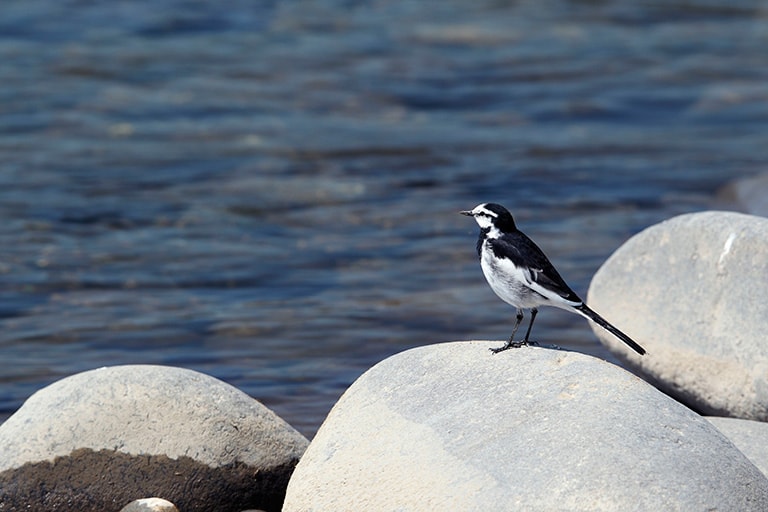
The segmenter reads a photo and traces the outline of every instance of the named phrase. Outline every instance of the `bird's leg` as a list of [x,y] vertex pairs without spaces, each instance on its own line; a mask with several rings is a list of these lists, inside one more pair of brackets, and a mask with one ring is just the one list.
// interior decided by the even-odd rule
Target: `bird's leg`
[[524,339],[522,343],[524,345],[533,345],[538,343],[534,341],[529,341],[529,338],[535,318],[538,312],[537,308],[531,308],[531,316],[528,328]]
[[509,343],[513,342],[514,337],[524,317],[524,315],[522,309],[517,309],[516,320],[512,333],[509,339]]
[[518,309],[516,316],[516,322],[513,329],[512,333],[509,339],[504,346],[495,349],[491,348],[490,350],[495,354],[506,350],[510,348],[518,348],[522,346],[528,342],[514,342],[514,337],[524,317],[522,309]]

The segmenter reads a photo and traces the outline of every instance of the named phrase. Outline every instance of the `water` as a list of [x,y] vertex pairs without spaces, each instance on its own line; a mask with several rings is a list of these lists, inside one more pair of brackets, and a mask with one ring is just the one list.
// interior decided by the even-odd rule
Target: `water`
[[[106,365],[145,363],[173,365],[203,371],[247,391],[311,438],[336,399],[357,376],[381,359],[410,347],[452,340],[505,338],[511,328],[514,312],[487,289],[474,254],[476,226],[455,212],[488,200],[508,205],[522,227],[545,249],[573,288],[583,295],[595,270],[623,241],[646,226],[680,213],[712,208],[714,193],[727,182],[765,170],[768,162],[768,10],[763,2],[530,1],[358,2],[335,0],[280,2],[204,2],[173,0],[119,4],[50,0],[5,0],[0,12],[0,420],[9,416],[33,391],[72,373]],[[555,310],[540,312],[534,337],[610,359],[581,318]]]

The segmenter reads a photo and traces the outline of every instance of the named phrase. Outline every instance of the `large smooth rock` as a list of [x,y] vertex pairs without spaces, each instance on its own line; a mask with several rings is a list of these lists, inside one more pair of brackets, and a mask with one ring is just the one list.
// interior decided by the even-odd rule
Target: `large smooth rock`
[[768,216],[768,173],[761,174],[736,180],[726,186],[718,192],[718,200],[723,203],[754,215],[764,216]]
[[154,498],[145,498],[136,500],[130,503],[121,509],[120,512],[179,512],[176,506],[172,503],[161,498],[152,497]]
[[92,511],[115,510],[139,496],[161,496],[174,502],[184,512],[213,510],[238,511],[247,508],[280,509],[289,476],[308,443],[304,437],[260,403],[233,387],[214,378],[194,371],[164,366],[135,365],[104,368],[86,372],[63,379],[33,394],[16,413],[0,426],[0,501],[3,510],[65,510]]
[[412,349],[384,360],[360,377],[338,401],[303,456],[289,483],[284,512],[340,510],[463,511],[524,510],[528,511],[719,510],[768,510],[768,479],[709,422],[625,370],[595,358],[572,352],[526,347],[493,355],[487,349],[502,342],[455,342]]
[[[627,360],[664,391],[704,414],[768,421],[768,227],[768,219],[731,212],[705,212],[679,216],[646,229],[622,245],[604,264],[593,278],[588,295],[588,303],[647,349],[649,353],[643,357],[628,355]],[[620,342],[596,326],[595,333],[608,347],[620,354],[627,354]]]
[[707,417],[707,420],[717,427],[738,449],[742,451],[752,463],[766,475],[768,476],[768,423],[734,418],[718,417]]

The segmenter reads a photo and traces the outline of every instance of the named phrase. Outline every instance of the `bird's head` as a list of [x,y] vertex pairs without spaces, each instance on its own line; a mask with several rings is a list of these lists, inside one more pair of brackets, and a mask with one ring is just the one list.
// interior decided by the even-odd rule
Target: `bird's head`
[[458,212],[461,214],[474,217],[481,229],[492,228],[502,232],[509,232],[514,231],[516,227],[512,216],[508,210],[502,206],[494,203],[482,203],[471,210]]

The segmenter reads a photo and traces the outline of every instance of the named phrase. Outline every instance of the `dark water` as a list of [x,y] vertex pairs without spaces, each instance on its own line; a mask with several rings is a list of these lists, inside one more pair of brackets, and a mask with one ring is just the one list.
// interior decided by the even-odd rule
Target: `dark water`
[[[174,0],[96,3],[70,0],[4,0],[0,9],[0,417],[6,418],[35,390],[69,374],[105,365],[148,363],[182,366],[209,373],[250,393],[311,438],[334,401],[357,376],[383,358],[410,347],[449,340],[505,338],[514,314],[487,289],[474,254],[476,226],[456,212],[490,200],[510,206],[521,225],[549,254],[571,285],[584,295],[593,272],[625,239],[648,225],[680,213],[710,208],[715,191],[729,181],[766,170],[768,155],[768,3],[753,1],[638,2],[634,1],[376,1],[210,2]],[[546,309],[538,318],[535,337],[610,359],[581,318]]]

